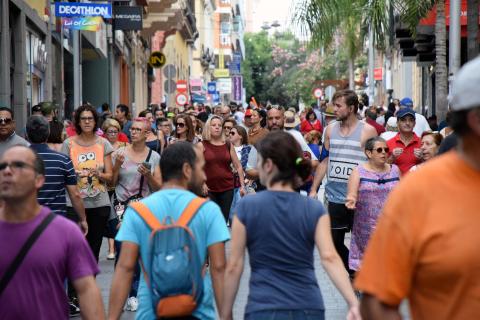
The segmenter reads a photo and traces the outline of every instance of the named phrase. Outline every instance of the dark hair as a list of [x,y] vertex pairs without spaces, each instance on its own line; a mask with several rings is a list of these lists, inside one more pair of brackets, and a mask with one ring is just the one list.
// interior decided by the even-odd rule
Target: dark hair
[[[332,98],[332,102],[342,97],[345,97],[345,102],[347,106],[353,106],[354,108],[354,113],[357,113],[359,105],[359,102],[357,94],[352,90],[340,90],[335,92]],[[364,104],[368,106],[368,102]]]
[[304,158],[302,149],[299,144],[291,134],[283,131],[274,131],[269,133],[262,139],[256,145],[258,153],[262,156],[264,162],[269,158],[278,167],[278,172],[270,183],[281,182],[287,184],[291,184],[295,188],[301,186],[305,180],[309,177],[312,171],[311,161]]
[[443,141],[443,137],[442,135],[438,133],[430,132],[427,131],[422,133],[421,138],[422,139],[426,136],[432,136],[435,144],[438,146],[440,146],[441,142]]
[[7,107],[1,106],[0,109],[0,111],[5,111],[9,112],[13,120],[14,118],[14,114],[13,109]]
[[34,156],[33,166],[36,173],[41,175],[45,175],[45,167],[44,163],[42,159],[34,150],[29,147],[22,145],[20,145],[16,144],[18,145],[13,145],[9,147],[5,150],[5,152],[10,149],[17,147],[25,148],[26,149],[30,151]]
[[192,120],[189,115],[185,114],[179,114],[175,119],[175,135],[178,139],[177,129],[176,126],[178,119],[182,119],[185,121],[185,125],[187,129],[186,138],[187,141],[192,142],[194,142],[193,141],[195,137],[195,129],[194,131]]
[[228,122],[232,123],[232,126],[236,126],[237,125],[237,121],[236,123],[235,119],[231,118],[227,118],[227,119],[223,121],[222,127],[223,129],[223,125]]
[[233,126],[232,130],[235,129],[241,137],[242,139],[242,145],[244,145],[248,144],[248,135],[246,129],[242,126],[238,125],[234,125],[236,126]]
[[93,131],[94,133],[97,131],[98,127],[98,121],[99,119],[98,114],[93,106],[89,104],[84,104],[75,110],[74,124],[76,133],[79,135],[83,132],[82,131],[80,124],[80,117],[82,112],[88,111],[92,113],[94,119],[94,123],[95,123]]
[[194,169],[197,156],[196,155],[194,145],[188,142],[184,141],[180,141],[168,146],[162,154],[160,161],[160,167],[161,169],[163,182],[167,182],[173,179],[183,179],[183,167],[184,163],[188,163]]
[[156,122],[157,130],[158,128],[160,124],[160,123],[168,121],[168,119],[164,117],[161,117],[156,119]]
[[468,122],[467,119],[469,112],[477,112],[480,116],[480,106],[478,107],[477,107],[465,110],[455,111],[452,112],[450,118],[450,126],[459,137],[463,137],[471,133],[472,129],[468,126]]
[[379,136],[374,136],[376,137],[369,138],[365,143],[365,150],[372,151],[373,151],[375,143],[377,142],[381,142],[386,143],[386,140]]
[[26,125],[26,129],[28,140],[33,143],[45,143],[49,137],[50,131],[49,127],[49,123],[43,116],[37,115],[32,115],[28,120]]
[[109,111],[110,107],[108,103],[106,103],[106,102],[102,104],[101,109],[103,112],[108,111]]
[[309,118],[311,114],[313,114],[316,121],[317,119],[317,117],[315,113],[312,109],[309,109],[309,110],[306,115],[305,117],[307,121],[308,120],[309,122]]
[[63,143],[63,138],[62,138],[64,126],[61,122],[55,119],[49,122],[50,130],[50,134],[47,141],[49,143],[54,143],[58,144]]
[[153,115],[152,111],[149,109],[144,109],[146,110],[142,110],[139,114],[138,117],[147,117],[145,116],[149,113]]
[[365,115],[372,120],[376,120],[377,117],[377,113],[375,109],[370,108],[366,109],[365,114]]
[[129,116],[129,107],[127,105],[123,104],[118,104],[116,107],[116,109],[120,109],[121,112],[124,113],[126,118],[130,117]]

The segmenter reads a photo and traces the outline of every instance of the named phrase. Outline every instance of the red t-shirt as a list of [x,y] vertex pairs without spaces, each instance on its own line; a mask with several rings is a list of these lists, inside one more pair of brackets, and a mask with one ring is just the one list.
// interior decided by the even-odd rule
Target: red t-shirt
[[231,158],[230,151],[227,144],[219,145],[220,146],[214,145],[207,141],[203,141],[204,151],[204,155],[206,163],[205,167],[205,171],[207,179],[206,183],[210,191],[215,192],[222,192],[234,189],[234,176],[230,164],[232,163]]
[[307,120],[303,120],[301,123],[300,130],[303,136],[304,135],[313,130],[320,131],[318,132],[323,133],[323,129],[321,124],[319,120],[317,118],[313,124],[311,123]]
[[394,163],[398,166],[402,174],[402,175],[408,172],[414,165],[418,164],[422,161],[414,156],[414,149],[421,147],[421,142],[419,138],[416,134],[413,134],[413,138],[406,147],[400,138],[400,132],[394,137],[386,142],[389,149],[389,157],[395,148],[402,148],[403,150],[402,154],[396,159]]
[[378,135],[386,131],[384,127],[383,126],[379,124],[375,121],[369,118],[367,118],[365,122],[372,126],[376,129]]

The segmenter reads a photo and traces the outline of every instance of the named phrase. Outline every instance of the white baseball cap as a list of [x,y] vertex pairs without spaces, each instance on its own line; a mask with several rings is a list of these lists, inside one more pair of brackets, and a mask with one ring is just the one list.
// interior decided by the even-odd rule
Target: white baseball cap
[[386,126],[393,127],[393,128],[397,128],[397,118],[395,117],[390,117],[387,122]]
[[480,92],[479,88],[480,82],[480,57],[478,57],[463,66],[455,76],[452,84],[452,88],[449,97],[450,106],[453,111],[460,111],[480,106]]

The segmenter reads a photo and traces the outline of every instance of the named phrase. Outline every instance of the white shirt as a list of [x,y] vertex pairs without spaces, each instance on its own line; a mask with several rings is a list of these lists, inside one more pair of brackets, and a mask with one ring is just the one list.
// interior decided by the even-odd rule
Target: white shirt
[[386,140],[387,141],[394,137],[398,134],[398,132],[392,131],[387,131],[382,133],[381,133],[380,137]]
[[431,131],[431,129],[428,123],[428,122],[424,116],[418,113],[415,113],[415,119],[416,123],[415,126],[413,130],[418,137],[421,137],[422,133],[426,131]]
[[300,145],[302,149],[302,151],[306,151],[310,153],[312,158],[311,159],[312,161],[317,160],[319,160],[317,158],[306,142],[304,138],[300,132],[294,129],[286,130],[286,132],[287,132],[293,136]]

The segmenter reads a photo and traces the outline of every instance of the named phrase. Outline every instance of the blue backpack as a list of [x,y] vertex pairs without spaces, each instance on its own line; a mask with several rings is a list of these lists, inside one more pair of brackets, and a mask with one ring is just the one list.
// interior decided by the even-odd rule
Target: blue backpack
[[207,200],[202,198],[194,198],[187,206],[178,220],[174,222],[172,218],[167,216],[161,224],[147,206],[141,202],[129,204],[142,218],[152,230],[150,238],[149,251],[149,265],[147,270],[140,259],[144,274],[152,299],[152,304],[157,317],[178,317],[191,315],[203,300],[203,269],[204,263],[200,259],[194,237],[188,225],[199,209]]

